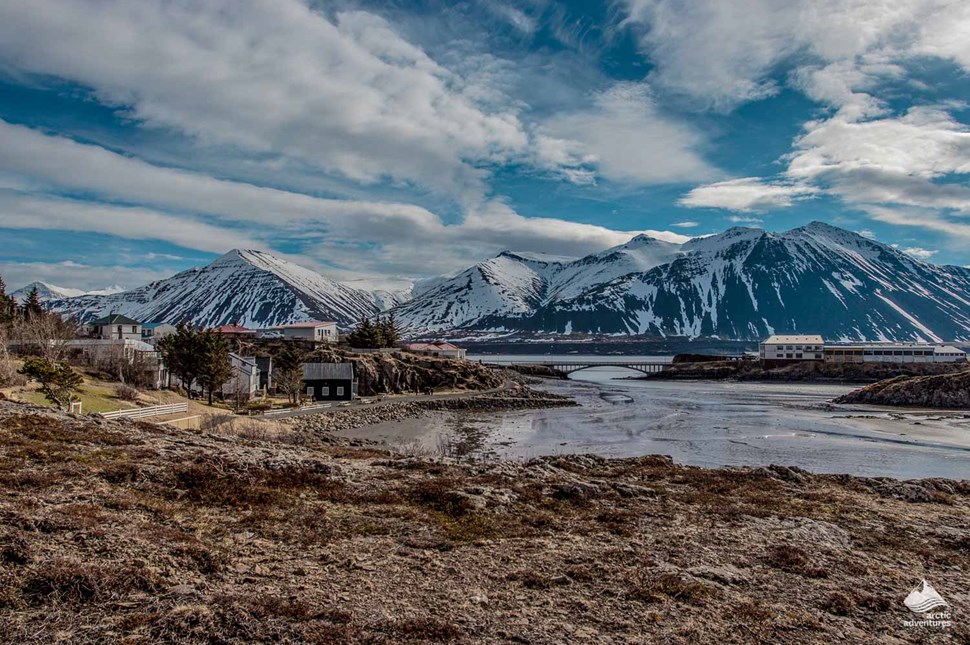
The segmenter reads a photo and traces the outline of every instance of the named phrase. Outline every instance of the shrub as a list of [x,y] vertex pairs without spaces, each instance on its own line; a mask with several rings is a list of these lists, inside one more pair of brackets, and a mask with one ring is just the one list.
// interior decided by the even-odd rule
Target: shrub
[[812,565],[807,552],[797,546],[789,545],[777,545],[770,548],[765,560],[769,566],[784,571],[813,578],[827,578],[827,572],[823,569]]
[[115,387],[115,394],[117,398],[127,401],[135,402],[139,399],[140,393],[138,389],[130,385],[122,383]]
[[447,480],[434,479],[418,483],[410,491],[408,497],[415,502],[420,505],[451,517],[460,517],[470,513],[474,510],[474,505],[468,497],[452,489]]

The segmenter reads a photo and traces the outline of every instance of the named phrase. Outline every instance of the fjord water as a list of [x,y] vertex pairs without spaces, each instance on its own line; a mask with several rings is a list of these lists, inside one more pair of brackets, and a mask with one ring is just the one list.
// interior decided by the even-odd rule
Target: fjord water
[[[637,373],[621,368],[595,368],[574,373],[568,381],[544,381],[538,388],[575,397],[581,407],[492,413],[447,413],[424,419],[386,423],[356,431],[353,435],[434,448],[440,436],[471,428],[484,439],[481,452],[494,456],[520,459],[552,454],[591,453],[609,457],[626,457],[650,454],[670,455],[679,463],[711,467],[730,465],[760,466],[774,464],[797,466],[813,472],[901,478],[942,477],[961,479],[970,478],[970,411],[943,412],[833,405],[829,401],[855,386],[829,384],[630,380]],[[578,361],[588,357],[569,355],[557,357],[477,357],[487,362],[505,359]],[[669,360],[669,357],[622,357],[639,360]],[[623,360],[599,356],[597,360]]]

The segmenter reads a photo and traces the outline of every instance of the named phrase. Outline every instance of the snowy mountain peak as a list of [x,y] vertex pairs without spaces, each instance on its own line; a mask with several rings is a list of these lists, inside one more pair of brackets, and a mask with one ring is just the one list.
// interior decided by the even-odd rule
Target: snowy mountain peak
[[19,302],[27,298],[32,289],[36,288],[41,301],[46,302],[71,297],[75,297],[85,295],[95,295],[112,293],[116,293],[123,290],[121,287],[115,286],[92,292],[87,292],[83,290],[57,286],[39,281],[35,281],[9,294]]
[[86,321],[108,312],[116,312],[144,322],[187,322],[208,327],[234,322],[250,327],[264,327],[295,322],[318,320],[334,320],[344,328],[351,327],[363,317],[376,315],[381,310],[373,294],[337,283],[311,270],[263,251],[233,249],[206,266],[187,270],[167,279],[158,281],[137,289],[116,294],[58,299],[51,304],[57,310]]

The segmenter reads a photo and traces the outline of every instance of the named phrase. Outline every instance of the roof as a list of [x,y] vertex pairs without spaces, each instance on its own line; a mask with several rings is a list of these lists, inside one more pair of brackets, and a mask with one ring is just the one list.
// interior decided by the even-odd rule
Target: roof
[[462,349],[448,342],[434,342],[432,343],[412,343],[407,346],[408,349],[414,351],[460,351]]
[[301,322],[275,326],[269,329],[281,329],[304,328],[309,328],[327,325],[336,325],[336,322],[330,321],[311,321],[307,322]]
[[142,327],[145,329],[155,329],[162,326],[167,326],[176,327],[172,323],[162,322],[152,322],[148,323],[142,323]]
[[212,329],[213,332],[223,334],[235,334],[256,333],[256,331],[237,324],[227,324]]
[[949,353],[966,354],[965,350],[952,346],[938,346],[934,348],[935,353],[939,354],[942,353]]
[[821,335],[773,335],[763,341],[763,344],[790,344],[794,343],[805,344],[823,344],[823,339]]
[[304,376],[304,380],[353,380],[354,376],[353,363],[349,362],[341,363],[304,363],[303,368]]
[[89,324],[96,325],[112,325],[116,324],[129,325],[141,325],[141,323],[137,321],[117,313],[113,313],[93,321]]

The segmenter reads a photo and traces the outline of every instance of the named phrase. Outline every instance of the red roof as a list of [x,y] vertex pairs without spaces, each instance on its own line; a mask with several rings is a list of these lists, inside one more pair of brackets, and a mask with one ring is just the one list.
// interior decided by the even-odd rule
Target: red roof
[[275,326],[271,328],[274,329],[301,328],[308,328],[326,325],[336,325],[336,323],[332,321],[311,321],[309,322],[301,322]]
[[216,333],[225,334],[235,334],[254,333],[256,331],[236,324],[227,324],[214,328],[212,331]]
[[417,351],[460,351],[460,348],[448,342],[437,342],[433,343],[412,343],[407,346],[408,350]]

